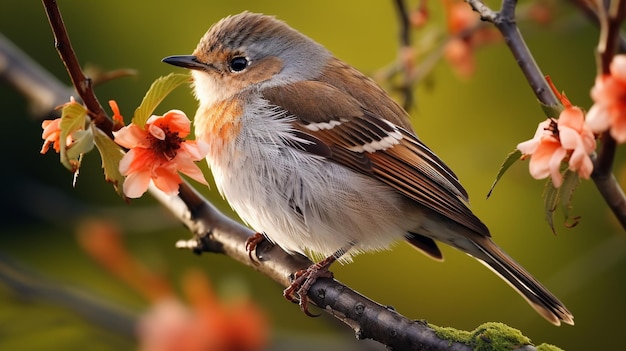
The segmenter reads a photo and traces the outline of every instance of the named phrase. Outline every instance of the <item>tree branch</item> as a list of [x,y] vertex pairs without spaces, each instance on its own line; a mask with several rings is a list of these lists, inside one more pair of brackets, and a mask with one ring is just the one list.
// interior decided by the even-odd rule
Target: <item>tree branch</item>
[[[621,39],[620,36],[620,27],[626,13],[626,1],[618,0],[605,2],[606,6],[599,6],[595,10],[597,21],[600,27],[600,37],[597,49],[598,76],[610,74],[610,65],[615,55],[619,51]],[[617,147],[616,142],[610,134],[610,131],[605,131],[600,137],[601,140],[600,149],[594,161],[594,170],[592,174],[592,178],[607,203],[614,213],[626,214],[626,196],[612,173],[613,163]],[[623,228],[626,228],[626,215],[616,216]]]
[[75,93],[74,89],[71,89],[64,85],[25,54],[17,48],[5,37],[0,32],[0,77],[13,87],[24,96],[29,99],[31,113],[35,116],[40,117],[46,117],[52,115],[56,115],[54,108],[68,101],[70,96]]
[[72,46],[61,16],[56,0],[42,0],[49,21],[53,31],[55,42],[55,46],[77,92],[84,103],[90,115],[101,130],[111,137],[115,126],[113,122],[107,115],[95,95],[91,79],[84,74],[81,68]]
[[[515,17],[516,0],[503,0],[501,10],[497,12],[492,10],[480,0],[466,0],[474,10],[481,15],[481,19],[491,22],[500,30],[510,50],[536,96],[541,103],[548,105],[557,105],[559,102],[549,87],[544,76],[529,50],[516,24]],[[594,170],[591,176],[599,192],[624,229],[626,229],[626,197],[615,177],[612,174],[612,165],[615,154],[616,145],[608,131],[601,136],[602,143],[598,154],[593,154]],[[597,52],[601,52],[599,60],[602,72],[608,72],[608,65],[618,47],[620,38],[619,25],[624,15],[624,1],[616,0],[620,3],[613,11],[620,16],[620,21],[609,21],[603,12],[589,7],[585,12],[588,16],[595,14],[598,18],[601,28],[601,38]]]
[[411,43],[411,36],[409,14],[404,0],[393,0],[395,5],[398,17],[399,27],[399,52],[399,63],[402,68],[402,81],[399,89],[402,93],[403,99],[402,107],[408,112],[414,104],[413,87],[411,76],[413,71],[414,59],[412,54],[413,50]]
[[494,24],[502,34],[506,43],[527,80],[538,100],[547,105],[558,105],[559,102],[547,83],[545,77],[527,46],[520,32],[516,22],[515,15],[516,0],[503,0],[500,12],[493,11],[480,0],[466,0],[474,10],[480,14],[482,20],[490,22]]
[[[502,335],[504,339],[512,334],[522,336],[518,332],[507,327],[503,329],[501,324],[490,323],[479,327],[474,333],[459,332],[465,336],[456,339],[452,337],[449,328],[440,328],[421,321],[412,321],[393,310],[364,297],[348,287],[333,279],[320,279],[309,289],[309,297],[312,302],[353,329],[359,339],[372,338],[395,349],[428,350],[470,350],[483,341],[489,343],[495,341],[485,333],[485,329],[497,330],[488,335]],[[256,265],[251,261],[245,248],[245,240],[254,232],[222,214],[187,183],[182,183],[179,194],[175,196],[166,195],[153,187],[149,188],[150,193],[176,216],[194,235],[194,239],[177,243],[178,247],[192,249],[196,252],[213,252],[222,253],[268,276],[283,286],[289,285],[293,272],[308,267],[311,263],[306,257],[298,255],[289,255],[278,247],[264,242],[256,248],[260,263]],[[51,0],[43,0],[47,10],[60,54],[73,81],[84,101],[90,101],[88,107],[99,125],[113,127],[111,122],[93,94],[88,78],[83,75],[68,39],[55,2]],[[520,341],[511,348],[520,347],[525,350],[536,350],[525,341]],[[26,94],[37,94],[39,90],[22,91]],[[28,74],[37,75],[38,70],[31,70]]]

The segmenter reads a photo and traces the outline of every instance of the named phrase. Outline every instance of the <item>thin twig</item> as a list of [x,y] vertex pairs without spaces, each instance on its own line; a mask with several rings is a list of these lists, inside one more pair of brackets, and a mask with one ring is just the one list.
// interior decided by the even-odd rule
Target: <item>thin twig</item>
[[[600,25],[599,15],[600,16],[596,5],[600,2],[584,0],[570,0],[571,3],[578,7],[581,12],[585,15],[590,22],[598,26]],[[618,53],[626,53],[626,40],[621,32],[620,35],[618,45]]]
[[95,95],[91,79],[84,74],[73,49],[59,9],[56,0],[42,0],[51,27],[53,31],[55,42],[55,46],[69,74],[71,81],[90,114],[94,123],[103,131],[108,135],[112,137],[112,132],[115,128],[113,121],[109,118]]
[[406,4],[403,0],[394,0],[394,2],[398,16],[398,21],[400,25],[399,32],[400,49],[399,59],[399,63],[402,68],[402,81],[399,89],[402,93],[403,97],[403,108],[407,111],[414,105],[413,90],[413,85],[411,81],[413,60],[410,54],[413,49],[411,45],[411,34],[409,16]]
[[0,251],[0,282],[4,289],[8,289],[17,298],[27,301],[42,301],[66,308],[91,323],[111,332],[129,339],[136,338],[136,327],[139,316],[116,305],[111,304],[107,300],[86,291],[81,291],[71,287],[63,286],[60,282],[54,281],[22,265],[4,253]]
[[515,14],[516,0],[503,0],[500,12],[493,11],[480,0],[466,0],[474,10],[480,14],[482,20],[492,22],[500,31],[505,39],[506,43],[521,69],[535,95],[542,103],[550,106],[559,104],[557,99],[549,87],[544,76],[527,46],[520,32],[515,19]]

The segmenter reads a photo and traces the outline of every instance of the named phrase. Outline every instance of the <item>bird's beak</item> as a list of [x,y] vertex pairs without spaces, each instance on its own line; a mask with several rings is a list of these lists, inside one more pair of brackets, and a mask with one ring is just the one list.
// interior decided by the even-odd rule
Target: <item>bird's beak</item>
[[162,62],[170,64],[176,66],[194,70],[206,70],[210,67],[207,64],[199,61],[196,56],[192,55],[178,55],[176,56],[169,56],[162,59]]

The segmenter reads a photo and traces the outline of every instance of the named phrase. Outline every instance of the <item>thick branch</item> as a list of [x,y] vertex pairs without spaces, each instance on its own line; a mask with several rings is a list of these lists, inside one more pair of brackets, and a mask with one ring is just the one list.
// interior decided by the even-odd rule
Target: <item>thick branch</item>
[[31,113],[38,118],[51,115],[54,108],[68,101],[70,96],[76,92],[64,85],[25,54],[15,47],[7,38],[0,34],[0,78],[6,81],[29,100]]
[[[300,255],[289,255],[277,246],[273,246],[265,241],[257,248],[257,254],[261,263],[255,264],[251,261],[245,248],[245,240],[254,232],[225,216],[187,184],[182,184],[179,196],[169,196],[151,187],[151,193],[163,204],[180,218],[195,235],[197,239],[179,243],[179,247],[191,248],[198,252],[206,251],[224,253],[240,262],[253,268],[286,287],[290,284],[290,277],[294,271],[307,268],[312,262]],[[418,322],[410,320],[391,309],[373,301],[335,280],[329,279],[319,279],[311,288],[308,296],[316,305],[343,322],[353,329],[359,339],[371,338],[395,349],[428,350],[472,350],[468,345],[451,342],[436,335],[434,330],[425,322]]]

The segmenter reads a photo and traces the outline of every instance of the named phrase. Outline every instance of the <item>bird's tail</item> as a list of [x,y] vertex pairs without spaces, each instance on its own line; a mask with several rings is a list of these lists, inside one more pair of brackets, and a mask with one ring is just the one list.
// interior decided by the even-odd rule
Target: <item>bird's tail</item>
[[567,324],[574,325],[573,316],[565,306],[549,291],[529,273],[502,250],[488,237],[475,238],[472,242],[483,255],[473,255],[482,263],[496,273],[525,298],[536,311],[551,323],[558,326],[562,322]]

